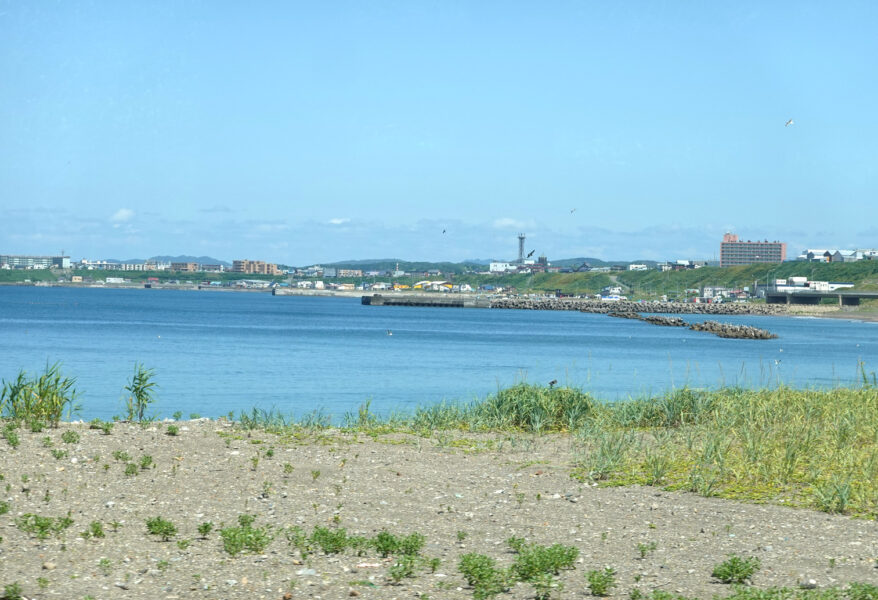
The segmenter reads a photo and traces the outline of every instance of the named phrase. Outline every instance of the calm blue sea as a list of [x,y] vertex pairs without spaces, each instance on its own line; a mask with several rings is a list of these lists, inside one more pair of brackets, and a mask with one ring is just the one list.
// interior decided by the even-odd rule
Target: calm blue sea
[[597,315],[567,312],[361,306],[359,299],[319,297],[274,297],[268,294],[182,291],[0,287],[0,378],[13,379],[21,368],[33,374],[59,360],[65,373],[76,377],[82,419],[123,414],[123,390],[137,361],[155,369],[159,389],[155,412],[166,417],[178,410],[213,417],[254,407],[273,408],[298,417],[317,409],[338,419],[368,400],[380,414],[439,402],[475,399],[523,380],[540,384],[556,379],[562,384],[580,387],[608,401],[646,394],[656,394],[684,385],[717,387],[721,385],[823,387],[856,383],[860,360],[870,372],[878,369],[878,325],[870,323],[812,318],[722,317],[718,320],[767,328],[780,336],[770,341],[723,340],[708,334]]

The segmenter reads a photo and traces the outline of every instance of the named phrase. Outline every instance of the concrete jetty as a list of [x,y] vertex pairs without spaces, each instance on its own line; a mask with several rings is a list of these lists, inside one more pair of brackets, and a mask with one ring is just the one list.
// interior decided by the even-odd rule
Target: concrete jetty
[[387,296],[379,294],[368,296],[362,296],[361,301],[362,305],[377,306],[399,306],[424,307],[483,308],[490,308],[490,301],[485,298],[444,294],[412,294]]

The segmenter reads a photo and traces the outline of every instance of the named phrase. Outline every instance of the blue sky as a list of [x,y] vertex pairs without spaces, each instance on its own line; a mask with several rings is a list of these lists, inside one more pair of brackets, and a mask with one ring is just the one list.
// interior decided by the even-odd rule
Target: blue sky
[[527,233],[529,249],[553,258],[588,256],[607,259],[713,258],[726,229],[746,239],[780,239],[795,253],[805,247],[878,247],[878,35],[878,9],[874,2],[453,2],[142,2],[0,2],[0,253],[49,254],[64,249],[75,258],[143,258],[159,254],[211,255],[219,259],[252,258],[297,265],[348,259],[393,257],[430,261],[515,257],[518,231]]

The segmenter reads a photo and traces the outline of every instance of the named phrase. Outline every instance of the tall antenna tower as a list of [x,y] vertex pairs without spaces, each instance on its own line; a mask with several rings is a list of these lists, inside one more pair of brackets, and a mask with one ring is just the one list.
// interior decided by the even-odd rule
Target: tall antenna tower
[[526,237],[524,233],[519,233],[518,238],[519,242],[518,263],[523,265],[524,261],[525,251],[524,252],[525,246],[525,241]]

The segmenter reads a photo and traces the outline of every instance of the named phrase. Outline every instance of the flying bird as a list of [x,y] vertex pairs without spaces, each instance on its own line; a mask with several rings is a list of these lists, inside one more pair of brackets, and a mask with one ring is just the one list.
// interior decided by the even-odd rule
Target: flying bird
[[392,336],[393,334],[393,333],[390,329],[386,330],[386,334],[389,336]]
[[787,127],[794,124],[794,123],[793,119],[789,119],[785,124],[785,127]]
[[572,208],[570,211],[571,215],[572,214],[576,211],[576,208]]
[[534,254],[535,250],[531,250],[527,255],[527,258],[529,258]]
[[446,233],[446,229],[443,229],[442,234],[445,234]]
[[552,379],[548,384],[550,387],[551,389],[556,383],[557,385],[557,381],[556,379]]

